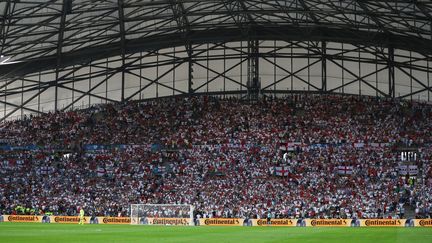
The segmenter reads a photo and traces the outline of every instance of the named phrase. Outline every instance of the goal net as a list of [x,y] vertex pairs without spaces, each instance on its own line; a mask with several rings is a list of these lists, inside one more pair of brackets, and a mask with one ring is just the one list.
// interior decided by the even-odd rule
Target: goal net
[[132,204],[130,218],[131,216],[131,224],[154,225],[194,225],[193,218],[193,206],[189,205],[163,204]]

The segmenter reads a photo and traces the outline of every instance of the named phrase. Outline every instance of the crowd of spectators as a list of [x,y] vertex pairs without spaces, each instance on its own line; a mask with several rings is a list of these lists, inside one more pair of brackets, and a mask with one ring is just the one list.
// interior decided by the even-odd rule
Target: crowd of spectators
[[[371,218],[404,217],[406,208],[412,208],[418,218],[432,217],[432,122],[432,106],[422,103],[353,96],[319,95],[296,95],[282,98],[262,99],[255,103],[232,98],[220,99],[212,97],[170,98],[152,101],[100,105],[84,110],[51,113],[0,124],[0,137],[3,144],[18,150],[0,150],[0,214],[22,213],[15,211],[17,207],[31,208],[35,214],[50,212],[61,215],[77,215],[77,208],[83,207],[88,214],[102,216],[129,216],[130,204],[146,203],[157,204],[192,204],[198,217],[241,217],[264,218],[269,212],[276,218]],[[418,175],[409,180],[399,174],[400,155],[394,150],[397,146],[415,148],[420,150],[416,163]],[[272,171],[278,165],[289,170],[288,176],[277,176]],[[348,175],[338,173],[338,166],[348,166],[353,169]],[[293,146],[287,160],[282,155]]]

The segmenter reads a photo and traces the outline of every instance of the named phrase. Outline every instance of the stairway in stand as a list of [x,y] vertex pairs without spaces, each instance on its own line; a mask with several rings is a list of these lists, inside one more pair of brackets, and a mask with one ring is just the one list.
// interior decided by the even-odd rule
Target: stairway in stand
[[404,218],[408,219],[412,219],[415,218],[415,208],[413,206],[409,205],[406,205],[404,206],[405,212]]

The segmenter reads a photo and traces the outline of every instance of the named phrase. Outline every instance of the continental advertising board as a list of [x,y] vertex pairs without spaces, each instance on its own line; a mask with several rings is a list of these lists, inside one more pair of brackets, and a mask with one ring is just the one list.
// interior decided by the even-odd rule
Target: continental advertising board
[[360,226],[363,227],[405,227],[406,220],[404,219],[363,219],[361,220],[360,221]]
[[5,222],[22,222],[22,223],[26,222],[26,223],[30,222],[41,223],[42,221],[43,216],[31,215],[2,215],[2,221]]
[[130,217],[89,217],[91,218],[84,223],[95,224],[131,224],[131,220]]
[[349,219],[304,219],[306,228],[307,227],[347,227],[351,226],[351,220]]
[[[80,217],[76,216],[50,216],[50,223],[68,224],[78,224],[80,219]],[[84,217],[84,224],[88,224],[90,221],[91,217]]]
[[[282,227],[432,227],[432,219],[271,219],[269,223],[266,219],[251,219],[247,220],[238,218],[212,218],[208,219],[199,219],[196,223],[197,226],[233,226]],[[144,218],[132,219],[128,217],[84,217],[84,224],[131,224],[154,225],[193,225],[193,222],[188,218]],[[52,216],[30,215],[0,215],[0,222],[9,222],[26,223],[30,222],[39,223],[78,224],[79,220],[79,216]]]
[[[23,222],[46,223],[70,224],[78,224],[79,220],[79,216],[52,216],[30,215],[0,215],[0,222]],[[87,224],[130,224],[131,222],[130,217],[84,217],[84,223]]]
[[432,219],[416,219],[415,218],[414,223],[415,221],[414,226],[419,227],[432,227]]
[[234,218],[229,218],[231,219],[225,218],[207,218],[203,219],[199,219],[198,221],[198,225],[203,226],[243,226],[245,220],[244,219]]
[[[131,218],[129,217],[97,217],[97,223],[100,224],[131,224]],[[95,219],[92,220],[95,221]]]
[[147,220],[147,224],[150,225],[172,225],[185,226],[193,224],[190,218],[146,218]]
[[272,219],[269,221],[266,220],[268,219],[251,219],[251,226],[270,226],[289,227],[293,227],[297,226],[297,219]]
[[139,218],[133,218],[132,221],[128,221],[132,224],[151,225],[173,225],[180,226],[185,225],[183,226],[189,225],[193,225],[192,219],[188,218],[155,218],[145,217],[141,217]]

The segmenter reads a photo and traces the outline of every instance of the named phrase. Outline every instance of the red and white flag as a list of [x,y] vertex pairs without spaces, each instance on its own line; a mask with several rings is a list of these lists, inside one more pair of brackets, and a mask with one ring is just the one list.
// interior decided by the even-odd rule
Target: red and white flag
[[338,166],[337,169],[338,170],[338,174],[345,175],[349,175],[353,174],[353,166]]
[[278,167],[274,167],[274,172],[276,176],[288,176],[289,174],[288,166],[276,166]]

